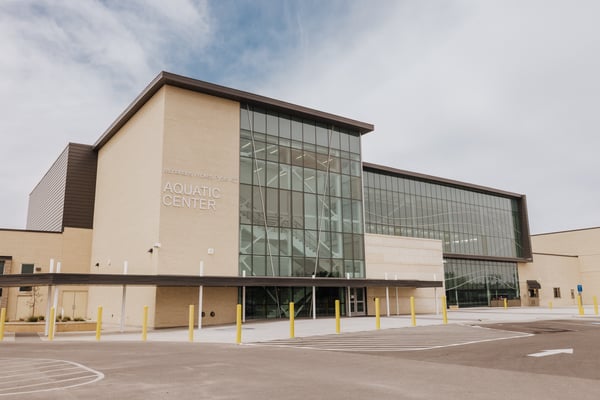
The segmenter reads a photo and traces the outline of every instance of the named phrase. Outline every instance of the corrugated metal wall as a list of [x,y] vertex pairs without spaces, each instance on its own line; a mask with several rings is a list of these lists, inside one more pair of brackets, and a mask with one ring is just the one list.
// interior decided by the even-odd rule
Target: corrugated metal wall
[[93,225],[93,221],[95,194],[97,163],[97,153],[93,151],[92,146],[79,144],[70,144],[67,169],[67,176],[64,208],[63,227],[84,228],[92,229]]
[[67,147],[61,154],[37,185],[30,194],[29,199],[28,212],[26,230],[54,231],[62,231],[64,205],[69,147]]
[[70,143],[30,194],[26,229],[30,230],[51,231],[62,231],[63,227],[85,228],[92,229],[95,193],[97,156],[91,145],[76,144]]

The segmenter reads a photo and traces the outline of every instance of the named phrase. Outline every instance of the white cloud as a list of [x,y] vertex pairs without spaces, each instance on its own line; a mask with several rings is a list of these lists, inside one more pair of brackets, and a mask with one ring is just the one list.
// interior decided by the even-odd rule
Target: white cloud
[[457,1],[453,2],[388,2],[383,14],[362,3],[350,18],[335,21],[334,35],[319,41],[318,32],[308,37],[310,53],[295,52],[289,55],[289,68],[265,84],[263,90],[276,97],[373,123],[377,131],[364,137],[363,154],[366,161],[481,184],[528,195],[532,231],[537,232],[600,225],[600,212],[592,199],[600,200],[599,159],[595,154],[600,145],[600,115],[595,109],[600,102],[598,71],[600,66],[600,31],[596,19],[600,11],[600,3],[589,1],[511,1],[481,2]]
[[209,41],[212,33],[206,2],[182,1],[130,1],[130,2],[70,1],[8,1],[0,4],[0,46],[2,53],[0,91],[3,95],[0,99],[0,158],[4,162],[0,172],[0,202],[2,209],[0,216],[0,227],[24,228],[28,194],[69,141],[92,144],[126,106],[160,70],[170,68],[193,52],[198,55]]

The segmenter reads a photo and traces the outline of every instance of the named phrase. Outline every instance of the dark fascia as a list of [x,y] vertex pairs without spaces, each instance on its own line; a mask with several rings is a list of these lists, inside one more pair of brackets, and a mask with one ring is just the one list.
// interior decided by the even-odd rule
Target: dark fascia
[[533,257],[526,254],[523,258],[517,257],[506,257],[488,256],[472,255],[464,254],[448,253],[444,253],[443,256],[444,258],[453,259],[462,259],[482,261],[507,262],[529,262],[533,261]]
[[156,77],[99,138],[94,145],[94,149],[97,151],[112,138],[139,109],[161,88],[165,85],[173,86],[218,97],[232,100],[274,110],[294,116],[314,119],[320,122],[331,124],[355,131],[362,135],[374,130],[374,125],[331,114],[297,105],[274,99],[214,84],[199,80],[170,73],[163,71]]
[[524,195],[487,187],[453,180],[399,169],[365,162],[363,162],[363,169],[381,173],[382,172],[389,175],[398,175],[432,183],[436,183],[461,189],[466,189],[482,193],[496,195],[511,198],[520,199],[524,197]]
[[69,273],[41,273],[37,274],[16,274],[0,275],[0,287],[62,285],[100,285],[104,286],[121,285],[153,286],[162,287],[196,287],[200,286],[221,287],[271,287],[275,286],[288,287],[403,287],[411,288],[442,287],[443,281],[401,280],[393,280],[354,278],[350,279],[318,277],[314,278],[304,277],[267,277],[211,276],[155,275],[92,274]]

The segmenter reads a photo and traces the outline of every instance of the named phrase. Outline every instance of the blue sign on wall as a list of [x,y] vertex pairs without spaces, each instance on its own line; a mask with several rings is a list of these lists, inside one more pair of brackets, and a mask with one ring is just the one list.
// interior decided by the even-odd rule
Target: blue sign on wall
[[582,293],[583,289],[581,284],[579,284],[578,283],[577,288],[578,293]]

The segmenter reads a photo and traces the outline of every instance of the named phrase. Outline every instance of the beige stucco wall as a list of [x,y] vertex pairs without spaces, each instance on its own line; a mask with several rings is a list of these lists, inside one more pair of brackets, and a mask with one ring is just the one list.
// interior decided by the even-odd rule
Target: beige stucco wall
[[[198,320],[199,288],[171,287],[162,287],[157,289],[156,306],[157,309],[155,327],[159,328],[188,326],[189,316],[189,305],[194,305],[194,323],[197,327]],[[205,287],[203,290],[203,307],[204,315],[202,319],[202,325],[205,326],[234,323],[236,319],[237,288],[219,288]]]
[[[204,275],[238,275],[239,129],[239,103],[165,85],[99,151],[92,262],[91,273],[122,273],[124,261],[128,261],[128,272],[135,274],[198,275],[202,261]],[[180,302],[185,307],[196,288],[170,290],[151,287],[127,288],[126,324],[132,326],[140,326],[143,306],[149,305],[149,327],[181,325],[179,313],[184,312],[187,325],[187,310],[179,311]],[[120,288],[95,287],[90,289],[89,313],[95,315],[98,304],[104,306],[103,317],[106,324],[120,324],[122,296]],[[226,303],[237,300],[237,291]]]
[[[87,229],[65,228],[64,233],[53,233],[7,230],[0,230],[0,255],[12,257],[9,268],[5,268],[5,274],[21,273],[21,264],[34,264],[34,273],[48,273],[50,268],[50,260],[53,259],[55,264],[55,272],[59,261],[61,265],[61,272],[82,273],[88,272],[90,263],[92,230]],[[40,287],[29,292],[21,292],[18,287],[3,289],[3,296],[2,305],[6,307],[9,320],[16,320],[33,315],[46,315],[48,287]],[[84,294],[78,297],[78,303],[87,302],[87,287],[83,286],[59,287],[58,310],[59,314],[63,305],[61,291],[66,290],[76,290]],[[81,309],[84,304],[77,304]],[[33,309],[35,296],[35,309]]]
[[[384,279],[387,273],[387,279],[437,280],[443,282],[444,278],[442,243],[438,240],[422,239],[396,236],[365,234],[365,247],[366,277],[372,279]],[[389,289],[390,307],[390,314],[405,314],[410,312],[409,298],[415,296],[415,308],[417,313],[432,313],[439,309],[440,303],[439,298],[445,294],[443,288],[436,289],[432,288],[398,288],[398,302],[396,298],[396,289],[391,285]],[[380,298],[381,311],[384,315],[387,310],[385,288],[367,288],[367,308],[369,315],[373,315],[375,311],[374,301],[376,297]]]
[[[128,261],[128,272],[132,274],[156,274],[158,267],[158,255],[147,251],[159,242],[160,200],[160,191],[162,164],[165,89],[161,88],[99,151],[98,158],[91,273],[122,273],[124,262]],[[98,304],[103,306],[103,320],[108,324],[118,324],[121,317],[121,288],[90,287],[89,298],[89,314],[95,316]],[[140,325],[143,306],[149,305],[149,325],[153,327],[155,287],[131,288],[127,297],[127,318],[133,325]]]
[[[577,294],[577,284],[581,284],[583,288],[583,304],[592,304],[594,295],[600,298],[600,228],[594,228],[538,235],[532,235],[533,263],[519,264],[519,272],[522,293],[527,294],[526,279],[535,279],[539,281],[542,287],[540,291],[540,305],[547,305],[552,300],[554,305],[571,305],[576,303],[571,297],[571,289]],[[553,296],[553,287],[561,287],[561,298],[556,300]]]
[[[577,257],[569,256],[557,256],[538,254],[534,254],[533,259],[533,263],[519,263],[519,283],[522,302],[522,306],[526,306],[535,305],[528,293],[527,280],[535,280],[539,282],[541,287],[538,291],[539,301],[539,306],[548,307],[551,301],[554,307],[576,305],[576,299],[571,297],[571,290],[574,290],[576,295],[576,285],[580,282],[581,278],[579,270],[579,261]],[[553,288],[560,288],[561,298],[554,298],[554,293]]]
[[[199,273],[199,264],[203,262],[205,275],[238,275],[239,187],[239,103],[173,87],[166,87],[165,128],[162,178],[161,182],[160,225],[159,273],[194,275]],[[189,207],[185,202],[190,200]]]

